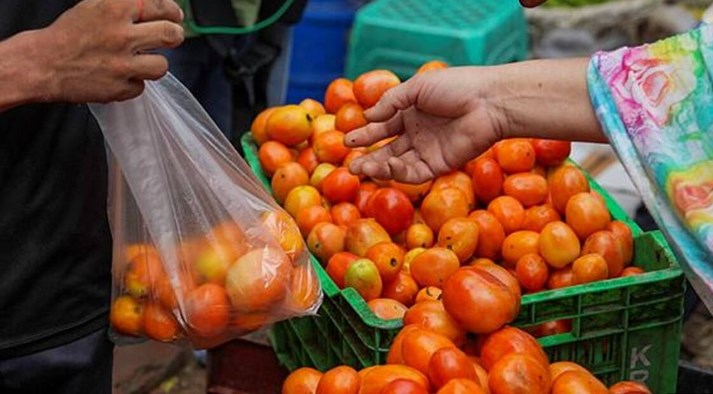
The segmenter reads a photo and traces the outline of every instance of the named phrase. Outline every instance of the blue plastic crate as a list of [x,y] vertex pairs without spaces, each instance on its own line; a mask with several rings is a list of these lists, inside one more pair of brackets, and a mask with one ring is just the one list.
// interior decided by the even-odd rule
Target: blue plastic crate
[[522,8],[517,1],[489,0],[376,0],[358,11],[351,34],[346,76],[353,78],[366,71],[383,68],[391,70],[403,78],[413,75],[419,66],[427,61],[436,59],[445,61],[452,65],[485,65],[505,63],[527,59],[528,41],[527,25]]

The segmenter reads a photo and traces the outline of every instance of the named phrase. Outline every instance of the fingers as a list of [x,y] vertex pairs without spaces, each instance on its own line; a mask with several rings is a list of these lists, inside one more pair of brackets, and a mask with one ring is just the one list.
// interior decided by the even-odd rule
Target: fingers
[[132,64],[135,79],[144,80],[157,80],[164,76],[168,70],[168,62],[165,56],[153,54],[142,54],[134,57]]
[[398,111],[407,109],[415,104],[421,87],[421,78],[417,75],[403,83],[386,91],[376,105],[364,112],[366,119],[371,122],[382,122],[393,117]]
[[[166,20],[179,23],[183,20],[183,12],[174,0],[142,0],[141,22],[162,20]],[[139,4],[137,0],[133,0],[136,4],[135,16],[138,16],[139,12],[138,8]]]
[[394,180],[405,183],[414,184],[419,184],[427,181],[433,179],[436,175],[430,168],[425,161],[421,160],[420,159],[415,151],[410,151],[399,157],[393,157],[388,160],[388,164],[390,168],[390,172]]
[[401,113],[397,113],[396,115],[385,122],[377,123],[371,123],[364,127],[351,131],[345,138],[345,146],[352,147],[367,146],[375,143],[379,141],[397,134],[402,131],[402,117]]
[[184,39],[184,32],[182,27],[178,24],[166,21],[154,21],[137,24],[132,28],[132,40],[134,44],[134,52],[140,52],[162,48],[172,48],[176,47],[182,43]]
[[144,81],[140,80],[130,80],[124,87],[121,92],[120,92],[115,96],[116,101],[122,101],[130,99],[136,97],[142,93],[145,87]]
[[378,179],[391,179],[390,169],[388,165],[389,158],[399,156],[411,149],[411,140],[407,134],[396,139],[390,143],[380,148],[375,151],[353,160],[349,168],[352,173],[359,174],[363,174]]

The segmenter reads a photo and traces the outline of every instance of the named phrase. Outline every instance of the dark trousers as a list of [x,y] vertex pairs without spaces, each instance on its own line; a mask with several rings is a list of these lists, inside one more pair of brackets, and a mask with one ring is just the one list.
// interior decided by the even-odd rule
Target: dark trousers
[[0,360],[0,393],[7,394],[37,394],[41,393],[66,394],[84,393],[101,394],[110,394],[112,390],[112,376],[113,344],[109,341],[105,328],[78,340],[64,345],[28,355],[15,358]]

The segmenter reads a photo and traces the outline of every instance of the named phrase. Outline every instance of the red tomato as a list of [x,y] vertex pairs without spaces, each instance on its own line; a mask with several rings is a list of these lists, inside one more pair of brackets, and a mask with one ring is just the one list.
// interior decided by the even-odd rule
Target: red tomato
[[410,200],[406,194],[394,188],[384,188],[375,192],[371,198],[374,217],[378,223],[382,225],[387,232],[391,235],[395,235],[408,229],[413,220],[414,208]]
[[571,150],[571,142],[566,141],[543,139],[533,139],[531,143],[535,151],[537,163],[544,166],[554,166],[560,164],[569,157]]
[[360,184],[360,185],[356,195],[354,203],[357,207],[363,216],[368,217],[368,203],[372,194],[380,188],[373,182],[364,182]]
[[324,197],[332,203],[349,202],[355,199],[360,183],[358,176],[351,174],[347,168],[343,167],[339,167],[331,172],[323,181],[321,185]]

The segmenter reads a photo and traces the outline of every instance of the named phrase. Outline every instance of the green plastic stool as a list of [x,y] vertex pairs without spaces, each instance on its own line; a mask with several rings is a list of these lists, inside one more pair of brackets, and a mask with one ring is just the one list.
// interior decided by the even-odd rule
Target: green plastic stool
[[366,71],[383,68],[391,70],[402,78],[412,76],[420,65],[430,60],[442,60],[452,65],[486,65],[507,63],[526,59],[528,55],[528,40],[527,25],[523,11],[518,2],[512,0],[376,0],[358,10],[351,35],[347,66],[347,77],[354,78]]

